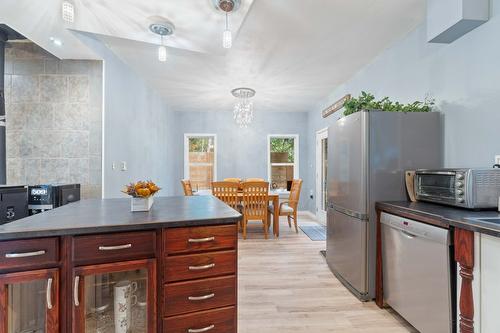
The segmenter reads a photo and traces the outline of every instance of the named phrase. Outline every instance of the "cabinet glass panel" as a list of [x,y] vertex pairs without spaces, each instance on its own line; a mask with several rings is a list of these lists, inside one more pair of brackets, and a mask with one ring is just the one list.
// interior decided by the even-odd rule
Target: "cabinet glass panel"
[[147,302],[148,288],[147,281],[148,273],[148,269],[141,269],[130,271],[108,273],[84,276],[85,304],[85,332],[110,333],[138,333],[147,332],[147,318],[148,306]]
[[7,287],[8,289],[7,332],[12,333],[41,333],[46,331],[46,317],[47,311],[46,296],[47,280],[35,280],[27,282],[8,284]]

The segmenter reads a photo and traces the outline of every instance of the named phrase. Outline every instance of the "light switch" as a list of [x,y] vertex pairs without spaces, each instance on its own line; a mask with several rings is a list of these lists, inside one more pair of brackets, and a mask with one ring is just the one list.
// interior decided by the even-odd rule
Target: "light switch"
[[114,162],[112,162],[112,167],[111,165],[112,170],[116,170],[116,163]]
[[121,161],[121,171],[127,171],[127,162],[125,161]]

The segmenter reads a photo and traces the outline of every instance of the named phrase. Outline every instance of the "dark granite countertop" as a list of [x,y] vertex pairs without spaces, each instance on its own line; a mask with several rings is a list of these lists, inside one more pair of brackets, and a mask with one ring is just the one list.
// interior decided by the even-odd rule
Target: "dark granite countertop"
[[8,223],[0,226],[0,240],[43,237],[52,236],[73,235],[140,230],[175,227],[207,225],[217,225],[233,223],[241,219],[241,214],[214,197],[210,196],[179,196],[175,197],[155,197],[153,206],[149,212],[130,212],[130,198],[116,199],[92,199],[79,201],[56,209]]
[[384,210],[388,210],[397,214],[397,212],[406,213],[428,219],[436,220],[445,225],[457,227],[464,229],[500,237],[500,224],[491,223],[478,221],[479,218],[500,218],[500,213],[495,210],[487,210],[477,211],[423,202],[396,201],[394,202],[377,202],[377,208]]

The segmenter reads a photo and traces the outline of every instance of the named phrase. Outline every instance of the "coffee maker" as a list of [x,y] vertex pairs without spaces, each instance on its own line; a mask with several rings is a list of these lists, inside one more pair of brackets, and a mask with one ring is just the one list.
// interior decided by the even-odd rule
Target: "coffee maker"
[[49,184],[45,184],[41,185],[28,186],[28,203],[29,215],[33,215],[65,205],[75,201],[80,201],[80,184],[57,184],[53,185]]
[[27,186],[18,186],[0,185],[0,225],[20,219],[28,216],[27,197]]

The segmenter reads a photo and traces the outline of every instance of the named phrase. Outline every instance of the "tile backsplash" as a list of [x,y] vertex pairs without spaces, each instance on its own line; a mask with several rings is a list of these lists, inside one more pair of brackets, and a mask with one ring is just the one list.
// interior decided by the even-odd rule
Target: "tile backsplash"
[[82,198],[101,197],[102,189],[102,172],[101,167],[102,145],[102,62],[89,60],[60,60],[31,42],[11,42],[6,50],[5,80],[7,132],[7,184],[79,183],[82,185]]

